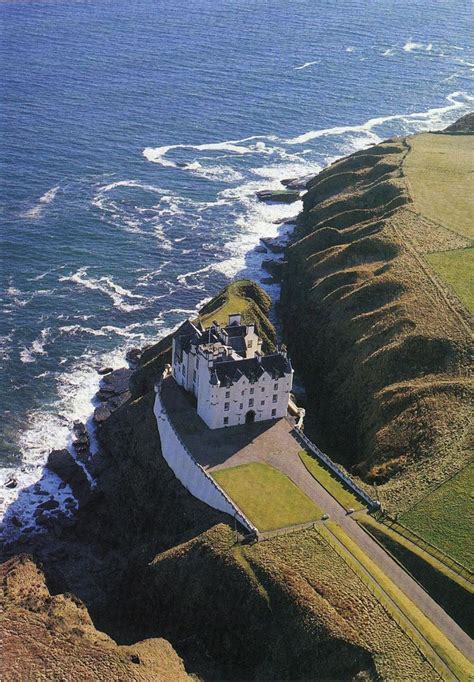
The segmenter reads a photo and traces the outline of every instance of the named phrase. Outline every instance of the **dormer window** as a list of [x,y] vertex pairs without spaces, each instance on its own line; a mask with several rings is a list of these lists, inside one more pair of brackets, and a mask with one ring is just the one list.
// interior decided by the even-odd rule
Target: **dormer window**
[[252,348],[253,344],[253,340],[249,340],[247,343],[247,348],[250,348],[248,349]]

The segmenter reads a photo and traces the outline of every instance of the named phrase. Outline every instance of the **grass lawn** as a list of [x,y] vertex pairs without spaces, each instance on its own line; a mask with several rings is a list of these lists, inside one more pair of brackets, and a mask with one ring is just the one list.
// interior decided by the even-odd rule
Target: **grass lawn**
[[426,257],[428,261],[439,275],[451,286],[470,312],[474,312],[474,289],[473,285],[474,265],[474,248],[465,248],[428,254]]
[[472,193],[472,172],[474,168],[474,135],[445,135],[425,133],[409,139],[411,149],[405,160],[404,168],[409,180],[413,199],[418,210],[432,220],[465,237],[474,238],[472,215],[473,210]]
[[471,570],[474,570],[474,544],[472,540],[472,531],[474,520],[473,506],[474,498],[474,462],[463,469],[455,476],[431,493],[419,501],[415,506],[400,517],[401,522],[432,544]]
[[344,486],[335,475],[314,457],[302,449],[299,454],[301,460],[309,472],[339,503],[347,509],[352,508],[356,510],[364,509],[366,505],[364,505],[352,491]]
[[249,463],[226,469],[222,469],[211,472],[214,478],[260,531],[267,531],[320,519],[323,513],[321,509],[316,505],[287,477],[274,468],[263,463]]

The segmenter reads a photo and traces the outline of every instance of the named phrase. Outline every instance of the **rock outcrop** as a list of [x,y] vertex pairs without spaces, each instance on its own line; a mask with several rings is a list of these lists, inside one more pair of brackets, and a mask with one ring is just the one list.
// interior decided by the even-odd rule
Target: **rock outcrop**
[[85,607],[79,600],[71,595],[50,595],[44,576],[31,557],[21,555],[0,565],[0,579],[2,583],[2,595],[0,599],[3,614],[1,618],[2,642],[2,681],[9,682],[24,680],[40,681],[65,679],[72,680],[128,680],[177,682],[191,679],[186,673],[182,662],[168,642],[162,639],[153,639],[137,642],[132,646],[119,646],[109,637],[95,628]]

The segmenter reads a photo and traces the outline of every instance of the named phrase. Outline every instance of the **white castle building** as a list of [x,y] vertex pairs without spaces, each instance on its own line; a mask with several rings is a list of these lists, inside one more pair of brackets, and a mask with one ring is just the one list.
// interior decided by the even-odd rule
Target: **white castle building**
[[280,418],[286,416],[293,378],[293,368],[284,350],[266,355],[261,352],[262,342],[255,332],[254,325],[242,325],[240,314],[229,315],[228,326],[222,327],[215,322],[205,330],[200,323],[194,324],[188,320],[173,335],[172,362],[172,374],[177,383],[195,396],[197,400],[197,412],[210,429],[214,429],[246,423]]

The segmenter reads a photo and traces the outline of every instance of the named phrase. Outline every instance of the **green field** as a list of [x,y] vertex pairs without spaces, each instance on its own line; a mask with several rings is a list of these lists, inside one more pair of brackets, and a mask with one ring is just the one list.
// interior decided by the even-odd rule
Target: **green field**
[[474,571],[474,544],[472,540],[472,531],[474,520],[473,506],[474,498],[474,464],[471,463],[452,478],[424,498],[416,505],[400,517],[400,521],[409,528],[469,569]]
[[310,500],[291,480],[274,468],[263,463],[249,463],[226,469],[222,469],[211,472],[214,478],[260,531],[267,531],[320,519],[323,513],[321,509]]
[[303,463],[311,475],[343,506],[347,509],[352,508],[355,510],[365,509],[365,505],[347,488],[335,477],[330,470],[325,467],[317,460],[307,452],[301,451],[299,455]]
[[456,573],[438,559],[391,528],[377,521],[372,517],[361,513],[356,520],[362,526],[391,554],[395,557],[424,588],[459,624],[471,637],[474,633],[473,629],[472,614],[474,586],[466,579]]
[[474,238],[473,226],[472,173],[474,169],[474,135],[443,135],[426,133],[410,138],[410,151],[406,158],[404,166],[409,182],[412,197],[418,211],[432,220],[465,237]]
[[426,257],[428,261],[440,276],[451,286],[470,312],[474,312],[474,289],[473,285],[474,265],[474,248],[465,248],[428,254]]

